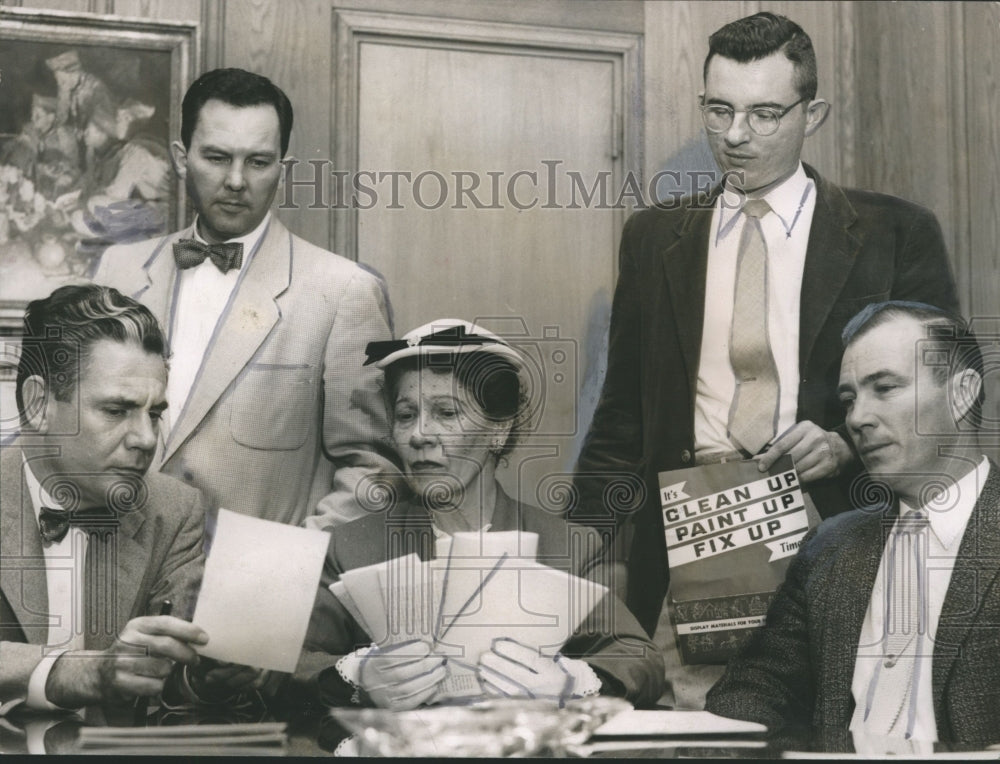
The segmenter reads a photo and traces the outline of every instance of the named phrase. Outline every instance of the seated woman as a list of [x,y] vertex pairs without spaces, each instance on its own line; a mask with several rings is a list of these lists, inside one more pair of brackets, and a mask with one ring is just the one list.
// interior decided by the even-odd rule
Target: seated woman
[[482,654],[475,672],[484,696],[569,698],[602,693],[623,697],[638,706],[654,704],[662,693],[664,669],[661,657],[631,613],[613,593],[600,536],[591,528],[568,523],[561,517],[515,500],[503,490],[496,478],[497,462],[514,448],[527,406],[522,375],[524,360],[520,353],[499,337],[471,323],[443,319],[411,331],[403,340],[369,344],[367,361],[385,369],[393,438],[411,495],[383,511],[335,528],[299,668],[291,684],[297,699],[332,705],[363,703],[402,710],[437,701],[449,659],[427,641],[377,646],[327,586],[344,572],[415,552],[424,560],[434,557],[435,540],[455,533],[512,531],[537,534],[537,561],[608,586],[608,592],[554,658],[504,636],[502,627],[493,627],[493,649]]

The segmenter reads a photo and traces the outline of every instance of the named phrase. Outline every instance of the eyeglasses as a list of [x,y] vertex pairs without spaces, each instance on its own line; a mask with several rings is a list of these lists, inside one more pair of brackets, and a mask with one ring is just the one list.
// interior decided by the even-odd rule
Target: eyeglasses
[[701,104],[700,108],[706,129],[712,133],[721,133],[727,131],[733,123],[736,113],[746,113],[749,126],[754,133],[761,136],[767,136],[775,133],[779,128],[781,118],[796,106],[809,99],[804,97],[783,109],[761,106],[738,112],[730,106],[721,104]]

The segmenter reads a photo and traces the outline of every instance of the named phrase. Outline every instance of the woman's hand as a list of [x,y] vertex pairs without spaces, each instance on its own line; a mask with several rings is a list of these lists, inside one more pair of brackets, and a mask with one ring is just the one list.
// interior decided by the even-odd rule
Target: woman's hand
[[406,710],[415,708],[431,699],[446,676],[445,657],[434,653],[428,643],[420,640],[413,640],[383,648],[373,647],[362,660],[360,671],[360,686],[376,706],[398,710]]
[[550,698],[562,701],[583,694],[580,686],[590,679],[597,680],[593,670],[583,661],[567,658],[559,654],[553,657],[540,655],[536,649],[528,647],[508,638],[494,639],[492,650],[482,654],[479,663],[479,676],[487,693],[504,697]]

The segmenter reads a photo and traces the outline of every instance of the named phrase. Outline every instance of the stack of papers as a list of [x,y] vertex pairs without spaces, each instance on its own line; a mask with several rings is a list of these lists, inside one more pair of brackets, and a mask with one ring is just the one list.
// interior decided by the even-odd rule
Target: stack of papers
[[724,758],[733,756],[733,750],[740,748],[765,748],[768,744],[764,736],[767,730],[765,725],[723,717],[704,711],[648,710],[627,710],[613,717],[596,729],[587,742],[569,747],[570,754],[581,757],[620,755],[642,757],[676,757],[685,750],[698,752],[690,755],[701,758],[709,755]]
[[344,573],[329,588],[378,646],[385,648],[420,639],[431,644],[437,652],[449,656],[449,674],[436,699],[469,698],[482,694],[475,668],[482,653],[490,650],[496,637],[511,638],[546,655],[555,655],[608,591],[604,586],[536,562],[537,534],[516,532],[462,533],[437,541],[436,559],[424,563],[415,553]]
[[612,718],[594,732],[594,737],[613,737],[624,736],[637,737],[738,735],[747,736],[763,735],[768,729],[762,724],[719,716],[706,711],[645,710],[628,710]]
[[276,723],[185,725],[154,727],[85,727],[80,730],[78,748],[80,754],[145,755],[282,755],[287,745],[286,723]]

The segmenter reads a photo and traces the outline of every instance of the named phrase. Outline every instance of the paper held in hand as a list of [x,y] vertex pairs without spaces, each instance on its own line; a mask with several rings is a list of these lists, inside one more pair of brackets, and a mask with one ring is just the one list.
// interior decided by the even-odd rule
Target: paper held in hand
[[437,698],[471,698],[481,693],[475,668],[482,653],[491,649],[494,638],[505,636],[553,656],[607,593],[607,587],[535,561],[538,534],[514,531],[489,533],[461,533],[437,541],[436,559],[422,562],[416,553],[346,572],[329,587],[376,644],[382,647],[419,639],[430,643],[438,653],[449,656],[449,674]]
[[286,525],[220,509],[193,621],[209,634],[210,642],[197,650],[201,654],[218,660],[284,672],[294,671],[301,651],[317,591],[329,540],[327,532]]
[[761,626],[775,590],[784,580],[785,571],[807,531],[820,521],[809,495],[803,493],[791,457],[785,455],[766,473],[759,472],[756,461],[729,462],[658,473],[670,578],[669,601],[672,622],[682,657],[687,664],[723,663],[745,643],[754,628]]

